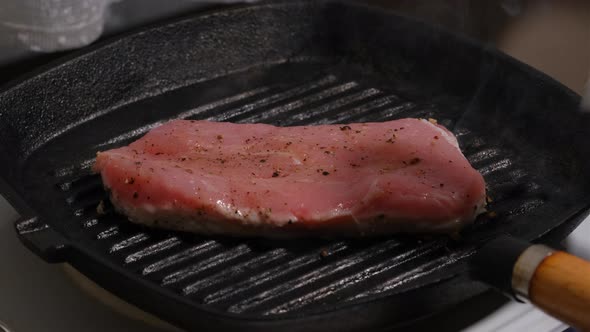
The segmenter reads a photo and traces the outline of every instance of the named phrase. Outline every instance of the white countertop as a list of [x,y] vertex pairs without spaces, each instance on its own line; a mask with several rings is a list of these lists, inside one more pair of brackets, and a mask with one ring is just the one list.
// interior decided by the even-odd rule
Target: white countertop
[[[31,253],[20,243],[15,234],[13,224],[18,216],[12,207],[0,195],[0,260],[3,266],[0,270],[0,319],[14,332],[81,331],[89,332],[108,331],[145,332],[163,332],[161,330],[117,313],[88,295],[84,292],[64,274],[63,269],[58,265],[47,264]],[[516,331],[561,332],[566,326],[529,305],[514,303],[509,303],[465,331],[472,332],[494,331],[509,332]],[[590,217],[567,239],[568,250],[590,260]]]

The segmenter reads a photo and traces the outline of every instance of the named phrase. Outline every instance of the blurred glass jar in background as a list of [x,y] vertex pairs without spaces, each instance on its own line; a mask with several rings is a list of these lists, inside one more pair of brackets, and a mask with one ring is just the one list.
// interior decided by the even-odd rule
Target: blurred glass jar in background
[[81,47],[97,39],[102,34],[105,17],[105,8],[114,0],[2,0],[0,4],[0,45],[3,50],[0,61],[7,61],[9,57],[15,57],[28,51],[41,52],[51,52]]
[[221,4],[239,2],[254,2],[254,0],[103,0],[0,0],[0,65],[5,65],[23,58],[32,57],[39,53],[48,53],[79,48],[89,44],[106,34],[122,31],[163,18],[188,12],[206,5]]

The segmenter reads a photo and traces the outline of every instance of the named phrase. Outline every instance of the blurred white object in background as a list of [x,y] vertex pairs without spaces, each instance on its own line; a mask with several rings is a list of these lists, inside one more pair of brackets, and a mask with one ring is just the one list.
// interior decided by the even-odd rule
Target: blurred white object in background
[[0,0],[0,58],[0,64],[32,56],[40,52],[46,53],[79,48],[87,45],[96,40],[105,33],[122,31],[128,28],[155,21],[161,18],[186,12],[206,5],[242,2],[255,2],[256,0],[103,0]]
[[75,48],[83,46],[97,39],[102,34],[105,17],[105,7],[115,0],[2,0],[0,4],[0,37],[5,47],[20,48],[38,52],[50,52]]

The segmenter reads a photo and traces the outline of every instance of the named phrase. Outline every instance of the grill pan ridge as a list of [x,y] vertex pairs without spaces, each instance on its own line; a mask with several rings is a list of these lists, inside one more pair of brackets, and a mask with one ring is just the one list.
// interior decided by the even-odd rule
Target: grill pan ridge
[[[212,328],[223,330],[358,330],[402,324],[482,292],[487,288],[469,279],[467,260],[480,243],[502,232],[530,240],[538,239],[562,223],[576,223],[587,207],[590,179],[585,155],[590,148],[573,144],[590,130],[588,117],[575,112],[579,97],[547,77],[514,60],[435,27],[359,5],[336,2],[291,2],[251,6],[194,17],[124,37],[92,50],[11,87],[0,94],[1,190],[25,217],[15,225],[23,242],[46,260],[68,262],[107,289],[141,307],[187,329]],[[372,240],[304,240],[275,242],[271,240],[216,238],[148,229],[131,223],[113,212],[98,176],[90,173],[95,152],[129,143],[168,119],[178,118],[270,123],[284,126],[313,124],[383,121],[406,117],[436,118],[455,133],[466,156],[486,179],[495,217],[483,216],[462,234],[469,241],[454,241],[444,237],[419,237],[401,236]],[[550,130],[553,124],[560,125],[569,134]]]

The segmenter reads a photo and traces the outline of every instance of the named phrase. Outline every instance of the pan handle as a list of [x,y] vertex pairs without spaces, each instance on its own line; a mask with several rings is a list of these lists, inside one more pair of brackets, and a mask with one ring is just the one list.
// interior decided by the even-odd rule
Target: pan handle
[[531,302],[549,314],[583,331],[590,331],[590,262],[584,260],[563,251],[557,251],[545,258],[533,272],[529,285],[529,297]]
[[530,243],[507,236],[502,236],[488,243],[479,250],[472,260],[475,277],[511,295],[518,301],[529,301],[550,315],[582,331],[590,331],[590,262],[584,260],[563,251],[558,251],[544,245]]

